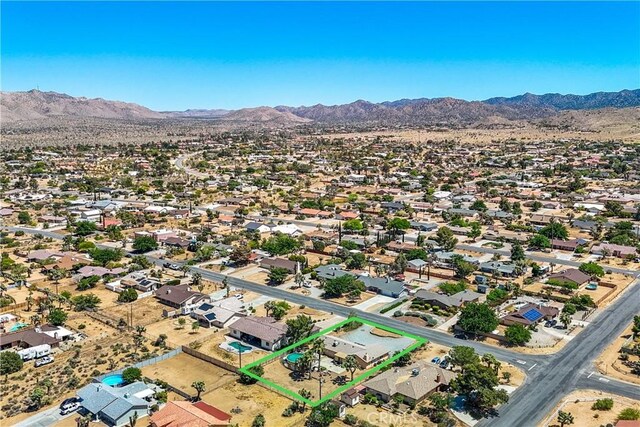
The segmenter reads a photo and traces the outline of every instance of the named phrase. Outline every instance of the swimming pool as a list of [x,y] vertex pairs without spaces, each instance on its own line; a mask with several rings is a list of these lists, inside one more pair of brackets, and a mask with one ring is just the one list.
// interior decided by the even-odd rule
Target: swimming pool
[[9,332],[14,332],[26,327],[30,325],[29,324],[23,323],[15,323],[9,330]]
[[242,353],[250,351],[252,348],[251,346],[247,346],[237,341],[234,341],[229,343],[229,346],[233,347],[237,351]]
[[295,363],[303,356],[302,353],[293,352],[295,353],[291,353],[286,356],[286,360],[291,363]]
[[110,375],[105,377],[102,379],[102,383],[108,385],[112,387],[118,387],[124,384],[124,380],[123,379],[122,374],[113,374],[115,375]]

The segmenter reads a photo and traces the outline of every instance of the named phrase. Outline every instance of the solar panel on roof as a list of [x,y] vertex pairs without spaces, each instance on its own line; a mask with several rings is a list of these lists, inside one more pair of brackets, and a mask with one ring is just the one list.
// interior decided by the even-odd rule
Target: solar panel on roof
[[202,310],[206,311],[212,308],[213,308],[213,306],[205,303],[203,304],[199,307]]
[[542,318],[543,314],[537,310],[533,308],[528,310],[523,314],[523,317],[531,322],[535,322]]
[[206,314],[204,317],[209,320],[215,320],[216,316],[215,313],[208,313],[210,314]]

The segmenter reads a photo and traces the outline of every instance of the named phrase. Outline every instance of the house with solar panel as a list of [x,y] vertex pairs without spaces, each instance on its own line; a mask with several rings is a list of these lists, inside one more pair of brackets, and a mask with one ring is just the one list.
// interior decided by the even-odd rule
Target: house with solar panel
[[204,302],[191,312],[190,316],[199,322],[200,325],[211,328],[212,327],[223,328],[240,318],[247,316],[247,311],[242,300],[234,297],[230,297],[222,300],[211,302]]
[[506,326],[517,324],[527,327],[536,324],[541,321],[551,320],[558,315],[560,311],[558,308],[554,307],[538,305],[529,303],[520,308],[518,311],[508,314],[500,319],[500,323]]

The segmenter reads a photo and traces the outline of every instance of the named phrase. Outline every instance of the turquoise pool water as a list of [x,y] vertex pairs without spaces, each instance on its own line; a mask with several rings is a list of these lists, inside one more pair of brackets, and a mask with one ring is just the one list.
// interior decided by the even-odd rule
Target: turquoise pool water
[[19,330],[25,327],[29,326],[29,324],[23,323],[15,323],[9,330],[9,332],[14,332]]
[[291,363],[296,363],[298,359],[299,359],[302,357],[302,353],[291,353],[286,356],[286,360]]
[[235,341],[234,342],[230,342],[229,345],[238,351],[242,353],[242,352],[246,352],[251,350],[252,348],[251,346],[247,346],[242,344],[242,343]]
[[124,384],[124,382],[123,378],[121,374],[113,374],[115,375],[110,375],[102,379],[102,383],[103,383],[112,387],[116,387],[120,386]]
[[590,290],[596,290],[598,287],[598,285],[593,283],[588,284],[585,288],[585,289]]

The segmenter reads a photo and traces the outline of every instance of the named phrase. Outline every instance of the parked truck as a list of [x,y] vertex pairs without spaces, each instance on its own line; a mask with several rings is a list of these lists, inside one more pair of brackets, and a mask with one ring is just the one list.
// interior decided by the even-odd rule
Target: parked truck
[[20,350],[17,353],[19,354],[23,361],[40,358],[49,355],[51,352],[51,345],[47,344],[40,345]]

